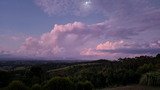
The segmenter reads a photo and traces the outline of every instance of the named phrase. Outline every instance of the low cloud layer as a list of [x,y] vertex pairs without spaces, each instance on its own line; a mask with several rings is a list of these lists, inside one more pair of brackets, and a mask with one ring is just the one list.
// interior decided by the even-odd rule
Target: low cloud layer
[[113,42],[107,41],[106,43],[100,44],[97,46],[96,50],[101,52],[114,53],[130,54],[156,54],[160,52],[160,41],[158,41],[147,43],[142,43],[140,44],[133,42],[117,41]]

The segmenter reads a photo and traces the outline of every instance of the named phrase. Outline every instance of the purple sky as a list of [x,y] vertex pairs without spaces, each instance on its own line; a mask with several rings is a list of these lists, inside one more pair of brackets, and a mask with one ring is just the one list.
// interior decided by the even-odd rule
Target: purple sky
[[23,56],[33,57],[56,58],[63,58],[92,59],[98,59],[102,58],[111,59],[116,59],[122,57],[132,57],[142,55],[154,55],[160,52],[160,0],[0,0],[0,55],[10,55],[22,57]]

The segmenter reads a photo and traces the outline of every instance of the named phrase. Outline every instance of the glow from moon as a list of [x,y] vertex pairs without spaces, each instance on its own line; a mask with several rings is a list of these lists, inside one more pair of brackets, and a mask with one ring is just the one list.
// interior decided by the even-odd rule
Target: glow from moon
[[84,7],[86,8],[90,8],[91,6],[91,1],[89,0],[90,1],[85,1],[83,4]]

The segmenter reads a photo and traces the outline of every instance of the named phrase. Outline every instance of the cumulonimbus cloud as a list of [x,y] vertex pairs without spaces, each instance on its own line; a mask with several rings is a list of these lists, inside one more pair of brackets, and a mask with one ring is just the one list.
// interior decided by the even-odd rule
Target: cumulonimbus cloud
[[[134,54],[154,54],[153,52],[156,48],[160,48],[158,45],[159,45],[159,40],[158,43],[154,43],[148,42],[148,44],[141,44],[133,42],[132,43],[128,42],[133,39],[128,37],[137,36],[139,36],[137,32],[141,33],[147,31],[146,27],[151,27],[152,29],[153,25],[149,26],[150,25],[145,22],[146,26],[145,28],[145,25],[139,26],[139,28],[135,28],[135,27],[129,29],[125,29],[125,26],[120,25],[119,27],[117,23],[116,26],[111,26],[109,25],[114,25],[114,22],[110,21],[105,21],[105,22],[89,25],[79,22],[70,23],[63,25],[55,25],[53,29],[49,32],[48,33],[44,33],[40,38],[28,37],[19,50],[20,53],[28,54],[37,56],[60,57],[75,57],[73,58],[84,56],[105,56],[109,55],[110,56],[116,54],[114,53],[118,53],[127,54],[125,53]],[[120,27],[120,26],[124,28],[122,32]],[[133,30],[132,32],[133,29],[136,34],[132,34]],[[116,40],[115,42],[109,41],[111,40]],[[157,51],[157,49],[155,53],[159,53]],[[144,28],[144,30],[140,29]],[[128,28],[127,25],[126,28]],[[115,29],[112,28],[114,27]],[[127,30],[126,32],[124,31]]]
[[97,41],[100,38],[101,32],[97,32],[99,31],[97,30],[92,29],[92,26],[89,26],[79,22],[75,22],[73,23],[69,23],[65,25],[55,25],[53,29],[51,32],[43,34],[40,38],[37,39],[32,37],[27,38],[23,45],[21,47],[19,51],[19,52],[23,51],[22,52],[38,55],[58,55],[56,56],[61,55],[65,56],[65,54],[68,54],[70,56],[77,56],[81,50],[85,47],[90,47],[94,44],[93,43],[97,44],[93,41]]
[[[158,5],[151,5],[154,4],[152,0],[91,0],[95,8],[102,10],[102,12],[109,17],[104,22],[88,25],[84,23],[80,22],[69,23],[64,25],[58,25],[56,24],[50,32],[45,33],[38,38],[30,37],[29,36],[17,52],[21,53],[28,54],[36,56],[59,57],[73,57],[92,56],[101,57],[105,56],[109,56],[113,57],[118,54],[129,54],[133,55],[142,54],[153,54],[158,52],[159,48],[159,41],[157,43],[153,43],[154,39],[153,35],[146,36],[142,33],[148,33],[153,32],[156,36],[158,40],[160,37],[156,33],[160,33],[159,28],[160,30],[160,9]],[[82,1],[80,0],[36,0],[36,2],[46,13],[53,14],[63,12],[63,10],[70,10],[66,12],[68,13],[72,12],[73,7],[77,8],[77,4]],[[140,40],[138,39],[145,36],[145,40]],[[72,4],[70,8],[71,2],[74,2],[72,7]],[[143,44],[145,41],[147,42],[147,44]],[[75,7],[74,5],[75,2]],[[151,41],[146,41],[149,40]]]

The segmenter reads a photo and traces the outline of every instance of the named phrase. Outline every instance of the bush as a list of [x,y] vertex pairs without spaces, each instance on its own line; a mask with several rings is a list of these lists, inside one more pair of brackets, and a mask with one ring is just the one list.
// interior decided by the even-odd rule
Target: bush
[[55,77],[51,79],[44,85],[44,89],[47,90],[73,90],[74,88],[73,82],[68,78],[64,77],[65,78],[59,77]]
[[153,64],[144,64],[144,65],[139,67],[137,71],[137,73],[142,74],[149,72],[154,70],[154,68]]
[[42,90],[40,85],[38,84],[36,84],[32,86],[31,89],[32,90]]
[[12,81],[8,86],[8,90],[29,90],[27,86],[20,81]]
[[160,86],[160,72],[154,72],[150,73],[146,73],[145,75],[143,75],[140,81],[141,86],[142,85],[153,86]]
[[78,82],[78,83],[76,87],[77,90],[92,90],[93,88],[93,84],[92,86],[91,82],[87,81],[83,82]]
[[99,74],[95,74],[89,77],[91,77],[91,80],[90,80],[94,86],[94,87],[99,88],[104,88],[106,85],[106,77],[101,73]]

